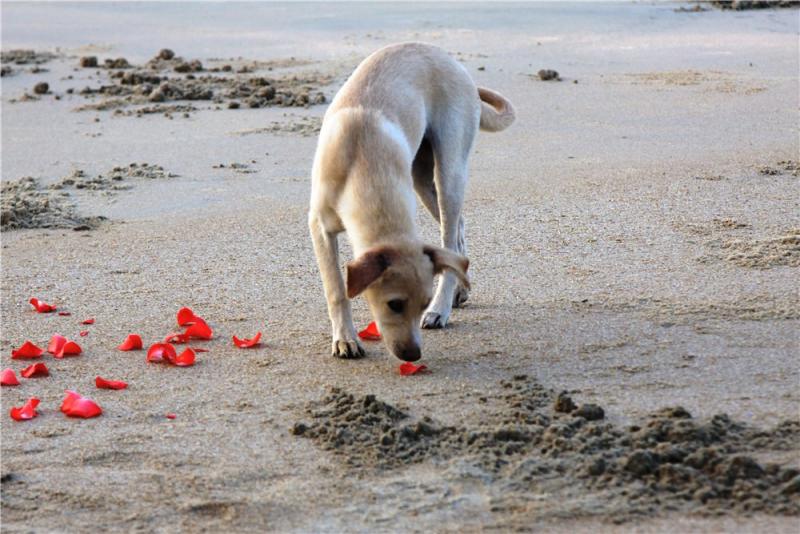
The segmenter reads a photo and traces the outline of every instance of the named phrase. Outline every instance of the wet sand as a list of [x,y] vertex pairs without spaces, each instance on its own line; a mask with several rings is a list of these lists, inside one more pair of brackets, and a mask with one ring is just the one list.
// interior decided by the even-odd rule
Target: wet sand
[[[798,187],[797,10],[679,13],[674,5],[479,6],[446,4],[360,6],[357,18],[343,5],[129,6],[4,4],[3,52],[24,47],[56,55],[19,65],[2,78],[3,211],[9,182],[32,176],[41,195],[63,197],[67,222],[37,229],[4,229],[2,236],[2,367],[23,368],[9,353],[27,339],[42,345],[56,332],[79,339],[85,354],[65,361],[44,357],[52,375],[2,389],[3,412],[34,395],[41,399],[39,418],[21,423],[2,418],[2,522],[4,531],[78,531],[103,525],[110,530],[437,531],[519,530],[578,531],[793,531],[797,528],[798,410]],[[423,354],[430,373],[404,378],[380,343],[368,343],[368,358],[347,362],[329,358],[329,326],[305,219],[315,130],[326,104],[243,106],[229,110],[227,101],[176,99],[155,104],[194,107],[136,113],[153,102],[129,102],[119,109],[85,109],[99,98],[79,91],[119,82],[108,69],[80,68],[80,57],[119,58],[142,67],[164,47],[207,68],[255,64],[254,72],[197,72],[201,76],[283,79],[307,76],[328,101],[357,62],[380,45],[419,39],[443,46],[461,60],[479,84],[501,91],[517,106],[518,122],[504,133],[480,134],[472,160],[465,212],[474,290],[445,331],[425,332]],[[146,364],[144,353],[114,350],[130,331],[153,343],[174,329],[174,313],[186,304],[208,319],[216,335],[191,369]],[[103,405],[104,416],[87,421],[66,419],[58,410],[64,389],[76,389]],[[558,393],[566,390],[575,404],[603,407],[602,420],[557,410]],[[27,302],[34,295],[73,313],[71,317],[35,314]],[[250,335],[263,330],[263,348],[234,349],[229,337]],[[125,391],[95,390],[95,375],[131,383]],[[120,28],[147,22],[153,34],[134,39]],[[424,236],[438,240],[430,216],[419,213]],[[370,321],[364,302],[355,301],[357,325]],[[557,70],[562,81],[540,81],[540,69]],[[717,460],[694,461],[700,449],[714,449]],[[49,83],[45,95],[32,91],[40,81]],[[78,324],[86,315],[97,317],[90,328]],[[166,67],[163,76],[186,77]]]

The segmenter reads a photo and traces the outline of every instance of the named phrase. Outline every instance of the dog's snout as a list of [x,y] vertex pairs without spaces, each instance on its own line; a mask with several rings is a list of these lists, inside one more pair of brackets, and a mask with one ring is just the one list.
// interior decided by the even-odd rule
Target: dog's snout
[[400,347],[400,350],[396,351],[396,355],[401,359],[405,361],[411,362],[419,360],[421,356],[421,351],[419,346]]

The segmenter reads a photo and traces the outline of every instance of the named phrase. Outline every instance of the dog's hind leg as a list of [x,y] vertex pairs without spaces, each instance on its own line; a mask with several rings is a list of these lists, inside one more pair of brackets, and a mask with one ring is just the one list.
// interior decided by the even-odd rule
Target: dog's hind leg
[[[439,207],[434,175],[435,166],[433,150],[429,141],[426,137],[421,144],[412,165],[412,173],[415,190],[421,201],[436,221],[440,223]],[[457,247],[457,252],[463,256],[467,256],[465,229],[465,223],[463,215],[459,216]],[[458,282],[453,298],[452,306],[457,308],[463,305],[468,299],[468,290]]]
[[342,358],[355,358],[364,356],[365,352],[358,339],[352,318],[352,314],[339,265],[337,234],[328,232],[317,214],[312,211],[309,215],[309,226],[322,278],[332,330],[332,356]]
[[[461,136],[453,135],[451,129],[443,127],[440,131],[447,133],[433,140],[432,145],[435,163],[434,175],[442,241],[442,246],[460,254],[460,248],[467,248],[463,235],[464,226],[461,214],[467,179],[467,161],[478,126],[478,117],[476,113],[473,121],[466,124]],[[430,305],[423,315],[421,323],[422,327],[430,329],[442,328],[446,325],[453,307],[458,283],[454,273],[446,271],[441,274],[436,292]]]

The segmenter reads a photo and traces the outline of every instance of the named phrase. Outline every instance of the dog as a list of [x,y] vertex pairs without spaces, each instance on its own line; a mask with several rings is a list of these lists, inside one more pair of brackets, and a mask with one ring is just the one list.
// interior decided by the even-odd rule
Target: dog
[[[453,309],[466,301],[470,287],[464,221],[461,213],[467,179],[468,158],[478,129],[499,132],[512,124],[516,115],[510,102],[497,92],[476,86],[466,69],[439,47],[414,42],[390,45],[371,54],[354,71],[336,95],[324,116],[314,158],[309,216],[309,227],[324,287],[332,330],[332,353],[334,357],[353,358],[365,355],[353,323],[349,300],[363,293],[389,351],[403,361],[417,361],[421,355],[421,328],[444,328]],[[442,247],[421,243],[414,221],[416,210],[415,193],[440,226]],[[356,258],[346,264],[346,284],[340,270],[337,237],[346,230]],[[434,295],[433,288],[434,275],[441,275]]]

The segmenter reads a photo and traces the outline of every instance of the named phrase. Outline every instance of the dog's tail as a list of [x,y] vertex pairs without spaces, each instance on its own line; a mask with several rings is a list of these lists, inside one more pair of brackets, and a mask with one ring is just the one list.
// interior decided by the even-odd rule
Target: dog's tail
[[515,121],[515,113],[514,108],[510,101],[498,93],[489,89],[479,87],[478,92],[481,103],[480,126],[481,130],[493,132],[501,131],[509,127]]

